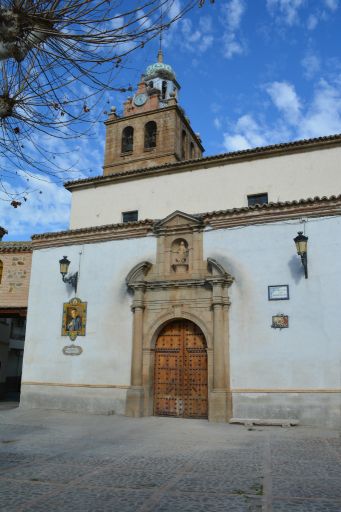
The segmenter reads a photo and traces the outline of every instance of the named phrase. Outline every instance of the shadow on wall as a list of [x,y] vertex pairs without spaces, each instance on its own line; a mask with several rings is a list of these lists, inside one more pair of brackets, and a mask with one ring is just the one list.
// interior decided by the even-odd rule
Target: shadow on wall
[[289,261],[288,264],[289,269],[292,277],[295,283],[297,284],[303,279],[305,279],[303,266],[302,265],[300,257],[296,255],[293,255]]

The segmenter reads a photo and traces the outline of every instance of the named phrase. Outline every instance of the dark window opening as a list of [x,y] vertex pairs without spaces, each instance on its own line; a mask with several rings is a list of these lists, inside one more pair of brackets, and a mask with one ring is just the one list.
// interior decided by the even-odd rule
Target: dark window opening
[[156,147],[157,123],[153,121],[151,121],[145,124],[145,132],[144,147],[147,148],[151,148]]
[[261,193],[263,194],[259,194],[249,195],[247,196],[248,202],[248,206],[250,206],[266,204],[268,203],[268,194],[266,193]]
[[15,340],[24,340],[25,338],[26,318],[13,318],[12,321],[11,326],[10,337]]
[[166,81],[162,81],[162,99],[165,99],[166,98],[167,88],[167,83]]
[[194,145],[192,141],[190,144],[190,158],[193,159],[195,155],[194,152],[195,154]]
[[3,263],[0,259],[0,284],[2,280],[3,268]]
[[153,88],[153,85],[154,87],[153,81],[150,81],[149,83],[149,87],[152,88]]
[[134,211],[132,211],[122,212],[122,222],[124,223],[137,221],[138,219],[138,211],[136,210]]
[[129,126],[125,128],[124,129],[122,133],[122,144],[121,149],[122,153],[127,152],[133,151],[133,145],[134,131],[133,127]]

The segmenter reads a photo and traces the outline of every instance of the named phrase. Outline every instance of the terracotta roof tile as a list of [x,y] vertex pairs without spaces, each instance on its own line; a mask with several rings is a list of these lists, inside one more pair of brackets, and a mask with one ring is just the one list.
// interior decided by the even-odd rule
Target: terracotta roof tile
[[9,242],[0,242],[0,252],[4,253],[5,252],[32,252],[32,242],[28,241],[13,241]]
[[[341,194],[339,195],[333,195],[329,197],[324,196],[290,201],[279,202],[275,203],[273,202],[265,204],[241,207],[196,214],[192,215],[204,221],[217,216],[232,216],[235,214],[250,212],[259,210],[278,211],[278,209],[283,209],[298,206],[303,206],[307,204],[313,204],[330,203],[341,200]],[[125,228],[137,227],[142,226],[150,226],[151,229],[160,219],[151,220],[151,218],[139,221],[98,226],[69,230],[33,235],[32,237],[32,241],[57,237],[61,237],[64,235],[74,235],[115,230],[123,232]]]
[[175,169],[196,163],[208,163],[213,161],[220,162],[225,162],[237,160],[243,157],[254,157],[269,154],[275,154],[279,151],[289,151],[294,149],[298,150],[314,146],[318,146],[322,143],[326,143],[341,142],[341,134],[332,135],[308,139],[304,139],[290,142],[258,147],[237,151],[224,153],[201,158],[166,164],[145,168],[118,172],[103,176],[103,175],[66,182],[64,185],[67,189],[77,185],[109,181],[114,178],[122,178],[130,176],[136,176],[159,170]]
[[56,232],[51,232],[40,234],[36,234],[32,236],[32,240],[40,240],[38,239],[53,237],[57,235],[60,236],[67,235],[71,233],[76,235],[84,233],[100,231],[121,230],[128,229],[135,226],[140,226],[147,225],[153,226],[155,221],[148,219],[144,219],[144,220],[113,224],[110,224],[77,229],[71,230],[67,230]]

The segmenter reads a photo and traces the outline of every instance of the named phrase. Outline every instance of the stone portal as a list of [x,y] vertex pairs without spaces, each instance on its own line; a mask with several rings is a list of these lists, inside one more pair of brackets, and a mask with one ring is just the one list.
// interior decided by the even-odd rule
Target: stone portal
[[[231,416],[232,407],[230,385],[228,312],[230,304],[227,290],[234,280],[218,262],[210,258],[203,260],[203,224],[200,218],[177,211],[158,223],[155,228],[155,233],[158,238],[156,261],[154,265],[149,262],[143,262],[135,266],[127,277],[127,285],[134,295],[132,304],[133,318],[133,346],[132,353],[131,386],[127,393],[126,414],[130,416],[138,416],[158,414],[166,410],[167,394],[160,388],[161,376],[155,373],[155,368],[162,368],[162,364],[171,365],[171,355],[160,363],[160,349],[167,324],[175,320],[182,322],[188,320],[187,324],[178,325],[178,347],[179,351],[193,348],[184,340],[186,329],[192,329],[192,336],[202,334],[200,350],[205,349],[207,360],[207,392],[208,408],[198,405],[204,394],[201,384],[191,396],[194,416],[204,417],[207,413],[210,421],[227,421]],[[188,396],[184,398],[185,390],[179,388],[174,395],[170,394],[167,407],[170,414],[179,416],[190,415]],[[184,386],[184,378],[195,379],[186,366],[187,362],[184,353],[179,352],[178,369],[184,376],[177,375],[177,387]],[[179,272],[178,264],[182,267]]]

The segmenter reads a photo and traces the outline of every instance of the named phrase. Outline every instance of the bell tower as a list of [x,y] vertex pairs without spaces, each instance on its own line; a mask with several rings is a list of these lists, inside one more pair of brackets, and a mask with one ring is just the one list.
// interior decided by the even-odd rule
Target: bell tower
[[113,107],[106,122],[106,141],[104,165],[104,175],[130,170],[141,169],[188,160],[201,158],[204,150],[199,136],[193,130],[187,117],[178,103],[178,97],[180,88],[173,70],[170,65],[164,64],[162,51],[160,48],[157,58],[157,62],[148,66],[142,77],[134,96],[128,98],[124,103],[123,115],[119,117]]

